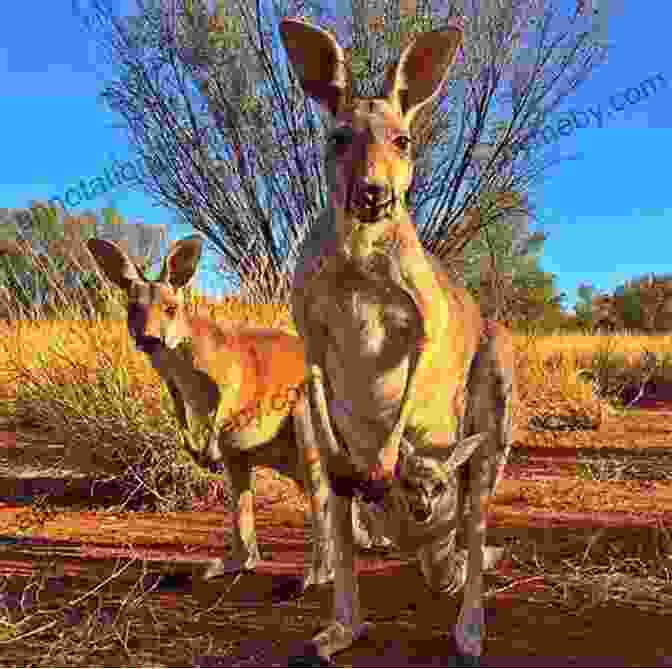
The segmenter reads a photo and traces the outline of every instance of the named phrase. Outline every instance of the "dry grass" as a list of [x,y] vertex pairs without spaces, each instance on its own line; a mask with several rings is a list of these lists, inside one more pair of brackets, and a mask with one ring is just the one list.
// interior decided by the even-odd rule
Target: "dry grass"
[[[271,629],[275,639],[288,631],[291,636],[306,626],[303,617],[314,623],[315,601],[282,606],[261,600],[250,605],[249,597],[243,605],[223,589],[211,593],[163,592],[157,574],[147,571],[147,563],[136,559],[119,560],[112,570],[106,566],[92,579],[83,572],[76,574],[55,565],[33,565],[28,574],[0,578],[0,651],[6,663],[16,666],[48,667],[107,666],[239,666],[240,656],[257,653],[258,638]],[[672,612],[672,583],[669,553],[669,535],[649,537],[665,555],[655,556],[652,550],[622,554],[619,543],[601,532],[561,536],[556,543],[540,541],[531,536],[508,539],[503,566],[486,578],[491,586],[485,593],[486,599],[509,594],[522,616],[528,605],[541,604],[581,616],[603,606],[668,615]],[[272,646],[270,642],[262,648],[261,657],[251,657],[249,666],[272,666],[264,656]],[[511,606],[511,599],[494,604],[503,610]],[[207,657],[217,660],[217,664],[202,664]],[[535,650],[544,651],[542,639]]]
[[[4,659],[16,666],[48,667],[113,666],[157,667],[162,666],[191,666],[212,648],[214,635],[210,626],[201,624],[202,634],[194,630],[192,622],[208,616],[209,610],[192,601],[179,608],[169,605],[157,591],[160,581],[158,574],[148,572],[146,562],[136,559],[120,560],[111,572],[94,585],[87,579],[82,582],[67,576],[57,567],[34,569],[31,577],[0,577],[0,651]],[[187,641],[182,630],[186,622],[189,629]]]
[[283,303],[269,304],[249,304],[234,296],[229,296],[218,299],[210,299],[197,294],[192,300],[192,305],[196,313],[213,319],[224,326],[251,327],[263,327],[276,328],[297,336],[295,327],[291,319],[289,306]]
[[[25,423],[56,432],[69,446],[69,454],[78,464],[103,476],[123,478],[131,490],[140,491],[163,509],[190,508],[195,490],[207,491],[210,475],[196,469],[177,441],[177,429],[168,392],[144,355],[135,350],[129,339],[124,319],[64,319],[0,322],[0,383],[4,401],[0,406],[0,418],[17,423]],[[520,401],[516,411],[518,424],[525,429],[534,416],[587,416],[596,428],[604,417],[605,400],[595,397],[590,384],[577,378],[578,369],[623,366],[635,371],[643,350],[655,352],[661,362],[672,348],[672,337],[605,337],[565,334],[548,336],[516,335],[515,344]],[[232,297],[210,302],[194,297],[193,311],[212,317],[224,326],[274,327],[295,333],[287,305],[247,305]],[[669,380],[672,365],[660,365],[660,370]]]
[[622,385],[614,384],[627,395],[638,389],[647,374],[642,367],[642,354],[648,351],[656,355],[657,367],[650,380],[672,382],[672,336],[641,336],[627,335],[603,336],[583,334],[557,334],[542,336],[515,335],[517,381],[520,401],[519,424],[526,427],[534,416],[586,416],[596,429],[609,414],[616,412],[624,403],[623,392],[596,396],[593,387],[579,377],[578,370],[591,370],[596,376],[622,381]]
[[640,536],[617,530],[571,531],[556,535],[553,542],[520,537],[507,541],[504,562],[509,566],[496,579],[499,583],[488,592],[487,596],[522,587],[527,590],[524,600],[567,605],[577,610],[577,616],[582,610],[604,604],[628,606],[669,615],[672,611],[672,540],[668,529],[662,525],[640,531]]
[[[121,478],[128,483],[129,500],[140,489],[145,509],[188,510],[204,504],[212,476],[196,470],[178,444],[171,402],[155,370],[130,342],[124,320],[61,319],[0,323],[0,385],[3,395],[0,412],[5,419],[35,424],[58,433],[69,446],[74,459],[102,475]],[[155,584],[144,563],[139,579],[122,578],[134,561],[121,563],[112,575],[93,578],[98,582],[76,596],[49,598],[48,592],[56,592],[60,577],[44,571],[27,578],[13,576],[0,581],[0,645],[4,657],[20,662],[30,655],[32,666],[100,666],[115,663],[130,666],[162,666],[155,662],[199,662],[196,658],[217,652],[226,655],[228,646],[218,641],[217,626],[223,622],[191,595],[179,593],[180,608],[162,606],[153,591]],[[543,601],[585,608],[609,602],[667,613],[672,610],[669,560],[656,564],[618,556],[595,560],[590,542],[571,559],[539,555],[528,540],[508,551],[514,569],[498,578],[490,596],[535,581]],[[584,335],[518,336],[515,340],[520,403],[519,418],[523,420],[547,412],[581,411],[601,415],[601,404],[592,394],[591,386],[577,379],[577,371],[616,360],[635,369],[644,349],[662,356],[672,349],[672,337],[600,337]],[[198,300],[194,307],[226,326],[236,325],[276,327],[295,333],[286,305],[246,305],[232,297],[213,304]],[[266,470],[259,478],[258,490],[282,501],[285,479]],[[560,482],[528,487],[526,505],[547,501]],[[603,484],[595,484],[595,508],[604,509]],[[224,615],[228,627],[235,616],[233,609]],[[538,595],[526,593],[524,598],[533,602]],[[662,365],[661,374],[668,375],[670,369]]]

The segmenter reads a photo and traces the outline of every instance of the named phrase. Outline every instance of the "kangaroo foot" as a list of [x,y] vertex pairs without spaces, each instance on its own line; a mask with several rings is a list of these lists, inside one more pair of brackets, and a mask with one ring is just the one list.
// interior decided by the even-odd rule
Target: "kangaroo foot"
[[[450,635],[448,642],[447,656],[445,660],[445,666],[464,667],[481,667],[481,657],[477,655],[472,655],[468,653],[464,653],[459,647],[454,633]],[[322,666],[320,665],[311,665],[314,666]]]
[[485,627],[484,612],[481,606],[473,608],[463,608],[460,613],[457,624],[454,629],[455,654],[460,666],[480,666],[480,659],[482,652],[482,643]]
[[289,658],[288,663],[289,667],[314,666],[331,666],[331,656],[349,647],[357,640],[365,636],[369,625],[363,623],[354,627],[334,621],[328,627],[317,634],[305,646],[302,654]]

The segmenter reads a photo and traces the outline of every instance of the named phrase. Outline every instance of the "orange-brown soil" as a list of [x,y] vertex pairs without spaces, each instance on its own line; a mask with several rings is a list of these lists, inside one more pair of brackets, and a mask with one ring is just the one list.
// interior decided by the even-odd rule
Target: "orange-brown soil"
[[[506,557],[488,577],[486,666],[672,666],[672,575],[672,476],[666,476],[668,454],[672,462],[672,402],[668,399],[644,402],[646,408],[610,419],[597,431],[563,433],[522,433],[507,474],[489,510],[492,541],[508,546]],[[222,509],[174,514],[69,512],[47,513],[7,504],[0,507],[0,530],[5,548],[0,555],[0,573],[19,583],[46,561],[58,561],[68,587],[75,594],[111,572],[113,558],[130,557],[147,560],[152,571],[171,575],[175,582],[149,596],[163,632],[157,636],[140,627],[137,632],[144,645],[140,649],[158,666],[286,666],[287,655],[324,623],[329,613],[330,591],[327,587],[290,601],[277,599],[278,584],[300,576],[304,560],[304,502],[293,484],[261,470],[257,486],[257,523],[263,559],[256,574],[244,576],[230,591],[226,579],[205,585],[198,577],[200,561],[226,552],[231,517]],[[443,636],[456,619],[460,597],[441,603],[429,596],[410,556],[365,554],[359,559],[363,605],[372,624],[370,636],[336,658],[337,666],[446,666],[448,646]],[[9,661],[26,664],[30,650],[19,641],[7,647]],[[591,455],[619,459],[623,468],[599,469],[597,460],[582,464]],[[130,582],[121,580],[117,587],[123,590]]]

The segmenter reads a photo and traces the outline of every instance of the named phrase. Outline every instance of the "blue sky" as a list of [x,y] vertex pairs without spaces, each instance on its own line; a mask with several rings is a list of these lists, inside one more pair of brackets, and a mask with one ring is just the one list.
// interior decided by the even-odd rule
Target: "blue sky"
[[[656,92],[631,105],[617,96],[617,104],[626,108],[615,112],[598,128],[594,118],[586,128],[574,129],[556,143],[563,155],[579,154],[579,158],[553,167],[535,193],[538,221],[549,235],[542,263],[545,270],[558,274],[558,284],[573,306],[579,282],[588,281],[608,291],[628,277],[646,272],[672,272],[672,205],[670,201],[668,157],[672,146],[669,111],[672,100],[672,67],[665,56],[672,11],[671,3],[600,0],[608,8],[608,40],[613,46],[608,59],[577,92],[568,97],[561,108],[567,113],[609,108],[609,97],[642,86],[642,81],[660,74]],[[96,49],[73,14],[71,0],[52,0],[40,4],[6,3],[0,34],[0,77],[2,81],[3,159],[0,165],[0,208],[25,207],[30,200],[58,197],[81,179],[99,176],[116,161],[132,158],[119,120],[97,98],[109,69],[97,61]],[[189,228],[173,226],[174,213],[158,206],[140,192],[121,186],[107,195],[83,203],[94,210],[113,203],[128,220],[168,224],[172,240],[189,233]],[[221,293],[223,289],[207,274],[200,277],[201,289]],[[567,115],[559,111],[555,115],[559,124]]]

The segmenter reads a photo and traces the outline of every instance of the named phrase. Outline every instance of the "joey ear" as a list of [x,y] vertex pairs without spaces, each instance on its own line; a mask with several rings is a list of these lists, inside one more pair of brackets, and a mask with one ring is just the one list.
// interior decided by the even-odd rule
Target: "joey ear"
[[419,110],[438,96],[441,88],[447,78],[458,49],[462,42],[462,31],[454,26],[440,30],[430,31],[419,35],[406,46],[399,59],[388,71],[383,89],[383,96],[396,99],[409,125]]
[[454,470],[465,463],[473,454],[481,446],[489,439],[491,435],[485,432],[481,432],[459,441],[450,457],[444,465],[444,469],[449,471]]
[[202,249],[202,237],[198,235],[193,235],[176,242],[171,246],[165,259],[163,265],[158,281],[164,283],[169,283],[175,288],[182,288],[191,280],[195,273],[201,257]]
[[348,73],[345,64],[345,53],[336,40],[329,32],[300,19],[286,18],[280,22],[280,35],[289,59],[306,95],[312,98],[335,116],[350,90]]
[[441,463],[442,468],[446,471],[453,471],[466,462],[480,446],[484,444],[491,435],[486,432],[481,432],[457,442],[452,450],[448,448],[424,447],[416,447],[415,452],[416,456],[431,458]]
[[94,238],[87,240],[86,245],[107,278],[113,283],[123,290],[127,292],[132,281],[137,280],[143,280],[138,271],[135,265],[128,256],[116,243],[101,239]]

